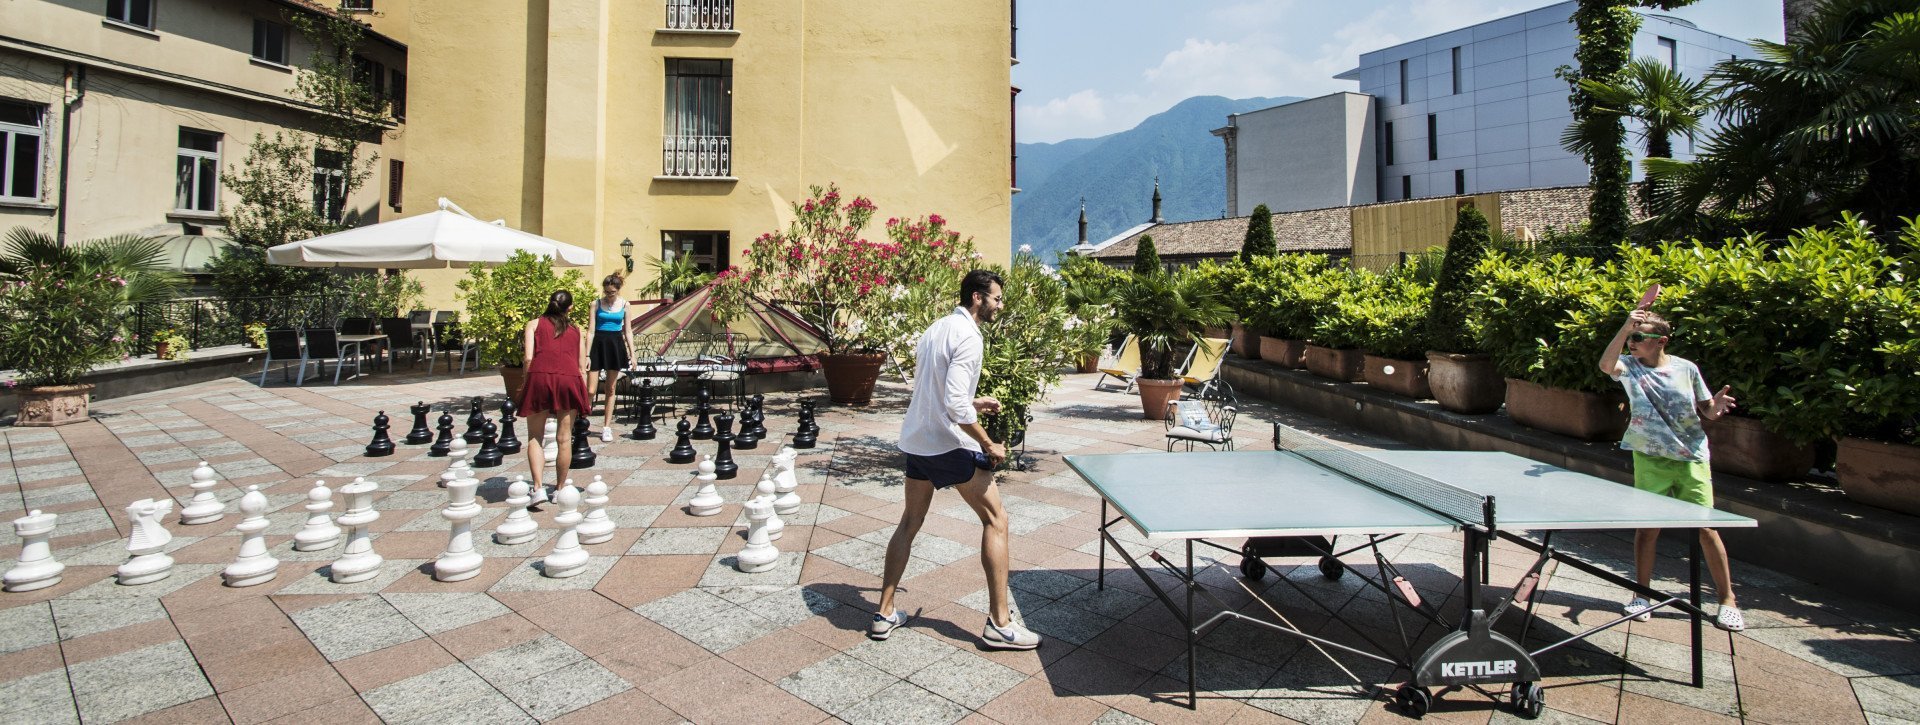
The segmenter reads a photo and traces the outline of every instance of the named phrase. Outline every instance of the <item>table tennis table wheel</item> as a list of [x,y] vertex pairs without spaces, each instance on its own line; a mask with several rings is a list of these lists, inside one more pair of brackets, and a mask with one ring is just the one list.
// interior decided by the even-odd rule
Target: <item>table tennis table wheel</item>
[[1410,683],[1401,685],[1395,692],[1395,703],[1403,713],[1416,719],[1422,718],[1426,714],[1431,711],[1433,700],[1431,693],[1425,687],[1418,687]]
[[1244,555],[1239,567],[1245,578],[1254,581],[1261,581],[1269,569],[1262,559],[1256,556]]
[[1526,682],[1524,683],[1515,683],[1510,690],[1510,703],[1516,713],[1526,718],[1531,719],[1539,717],[1544,709],[1544,691],[1536,682]]
[[1343,562],[1331,556],[1324,556],[1319,559],[1318,566],[1320,571],[1325,578],[1329,580],[1338,580],[1344,572],[1345,566]]

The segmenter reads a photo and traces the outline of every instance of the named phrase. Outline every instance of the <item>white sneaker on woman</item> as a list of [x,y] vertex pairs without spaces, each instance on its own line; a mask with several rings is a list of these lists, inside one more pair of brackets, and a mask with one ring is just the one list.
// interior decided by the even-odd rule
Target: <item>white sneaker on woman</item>
[[985,646],[994,649],[1029,650],[1037,648],[1041,643],[1040,636],[1032,632],[1016,621],[1010,621],[1007,627],[1002,627],[996,624],[989,617],[982,634]]
[[603,443],[609,443],[613,442],[615,436],[613,430],[607,427],[603,427],[601,431],[601,439]]

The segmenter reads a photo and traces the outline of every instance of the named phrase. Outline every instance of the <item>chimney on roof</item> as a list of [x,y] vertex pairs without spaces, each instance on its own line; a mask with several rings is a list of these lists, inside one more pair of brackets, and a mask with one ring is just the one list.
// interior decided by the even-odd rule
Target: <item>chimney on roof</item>
[[1150,221],[1155,224],[1164,223],[1161,210],[1161,206],[1162,198],[1160,193],[1157,174],[1154,181],[1154,187],[1152,199],[1152,215]]
[[1078,223],[1078,245],[1088,245],[1087,232],[1087,221],[1084,198],[1083,196],[1081,199]]

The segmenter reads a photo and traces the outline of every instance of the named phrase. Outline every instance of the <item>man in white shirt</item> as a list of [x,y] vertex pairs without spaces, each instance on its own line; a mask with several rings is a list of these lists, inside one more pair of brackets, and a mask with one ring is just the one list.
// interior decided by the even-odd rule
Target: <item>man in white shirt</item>
[[982,633],[985,646],[997,649],[1032,649],[1040,645],[1040,637],[1011,619],[1008,589],[1009,562],[1007,517],[991,472],[1006,457],[1004,448],[990,439],[978,420],[978,413],[998,413],[1001,404],[992,397],[975,397],[984,353],[978,323],[991,322],[1003,306],[1001,277],[989,270],[973,270],[961,281],[960,306],[926,330],[917,348],[915,385],[897,448],[905,454],[905,509],[888,545],[879,606],[868,632],[871,639],[884,640],[907,618],[894,607],[895,594],[910,555],[912,545],[937,489],[954,488],[982,520],[981,558],[988,583],[990,617]]

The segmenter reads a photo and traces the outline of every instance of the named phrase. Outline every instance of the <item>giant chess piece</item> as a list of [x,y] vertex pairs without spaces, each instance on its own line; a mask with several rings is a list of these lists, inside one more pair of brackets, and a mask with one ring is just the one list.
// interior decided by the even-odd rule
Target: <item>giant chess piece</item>
[[294,535],[294,551],[313,551],[327,549],[340,542],[343,536],[343,530],[330,519],[329,511],[333,508],[332,493],[323,480],[317,480],[307,494],[308,502],[304,507],[308,513],[307,521]]
[[193,496],[180,512],[180,523],[187,525],[207,524],[217,521],[224,516],[225,504],[217,499],[212,489],[216,488],[215,472],[206,461],[201,461],[198,467],[192,471],[190,487],[194,492]]
[[448,455],[449,460],[448,467],[440,474],[438,484],[439,488],[446,488],[450,484],[463,476],[463,468],[466,464],[468,452],[464,439],[456,437],[451,442]]
[[470,444],[477,444],[481,441],[482,429],[485,419],[483,413],[483,399],[478,396],[471,398],[471,409],[467,421],[467,428],[462,437]]
[[728,480],[738,477],[739,465],[733,460],[731,444],[734,437],[731,429],[735,418],[729,413],[723,412],[715,418],[718,424],[714,437],[719,446],[714,460],[718,479]]
[[776,470],[775,477],[776,487],[781,490],[792,490],[797,487],[797,478],[795,472],[798,454],[792,447],[783,446],[773,459],[773,464]]
[[788,458],[783,465],[777,460],[771,470],[776,493],[773,503],[776,514],[782,516],[791,516],[797,514],[802,504],[802,498],[796,493],[797,483],[792,471],[793,460]]
[[809,433],[817,438],[821,431],[821,427],[818,424],[816,402],[811,400],[801,402],[802,412],[803,410],[802,423]]
[[497,433],[498,429],[494,421],[487,421],[483,427],[483,437],[481,447],[473,459],[472,464],[477,467],[491,468],[500,466],[503,462],[503,452],[497,445],[498,437]]
[[505,401],[501,407],[501,416],[499,422],[499,431],[496,445],[503,455],[509,455],[518,454],[522,449],[522,444],[514,429],[516,407],[512,401]]
[[639,422],[632,434],[632,438],[636,440],[652,440],[658,435],[653,420],[653,413],[656,403],[652,385],[648,382],[642,384],[639,396]]
[[765,417],[764,403],[766,397],[762,394],[756,394],[750,399],[749,408],[752,413],[751,430],[755,438],[765,440],[768,436],[768,432],[764,425]]
[[437,421],[438,437],[429,449],[429,457],[442,457],[448,455],[453,437],[454,422],[450,412],[443,411]]
[[769,540],[778,540],[784,531],[784,522],[773,507],[776,499],[776,486],[769,470],[763,472],[761,479],[757,482],[754,495],[751,500],[755,502],[763,503],[769,507],[769,517],[766,524],[766,529]]
[[572,433],[569,469],[583,469],[592,467],[597,459],[597,455],[591,447],[589,437],[589,425],[585,415],[576,415]]
[[695,516],[716,516],[723,508],[725,501],[717,492],[714,482],[716,478],[714,471],[715,467],[712,456],[708,455],[699,463],[696,478],[700,485],[694,496],[688,501],[688,514]]
[[767,531],[767,524],[772,512],[771,503],[755,500],[746,504],[746,514],[749,521],[746,546],[736,557],[736,567],[741,571],[747,573],[758,573],[767,571],[775,567],[779,558],[779,551],[772,543]]
[[39,510],[33,510],[27,515],[12,521],[16,537],[22,541],[22,548],[17,564],[0,577],[5,592],[26,592],[53,586],[60,582],[65,565],[55,560],[51,553],[49,538],[55,529],[57,514],[45,513]]
[[164,579],[170,575],[175,560],[163,552],[164,546],[174,538],[164,527],[162,520],[172,510],[173,500],[140,499],[126,507],[132,531],[127,546],[131,558],[116,569],[116,581],[122,585],[141,585]]
[[556,492],[555,499],[561,510],[553,519],[562,529],[554,549],[542,561],[541,574],[551,578],[565,578],[579,574],[585,567],[589,557],[580,544],[578,526],[584,520],[578,510],[581,500],[580,491],[569,481]]
[[712,401],[709,380],[700,380],[697,387],[695,409],[697,420],[692,430],[692,438],[702,440],[711,439],[715,431],[710,418]]
[[692,463],[696,458],[696,453],[690,442],[690,423],[684,417],[678,422],[675,445],[668,453],[667,459],[669,463],[679,464]]
[[376,416],[373,423],[373,437],[371,441],[365,448],[365,456],[370,457],[381,457],[391,455],[395,449],[395,445],[389,436],[390,418],[381,410]]
[[739,419],[740,431],[734,434],[730,445],[733,450],[752,450],[757,448],[760,438],[758,434],[754,432],[755,412],[749,403],[744,409]]
[[582,501],[588,510],[578,528],[579,542],[586,545],[603,543],[611,539],[615,531],[616,523],[607,516],[606,507],[610,500],[608,493],[609,488],[600,475],[596,475],[586,488]]
[[433,578],[444,582],[461,581],[475,576],[481,569],[483,558],[474,548],[472,532],[472,521],[483,509],[475,500],[475,494],[480,481],[470,477],[455,482],[448,487],[449,503],[439,514],[451,523],[449,543],[433,564]]
[[558,456],[558,446],[557,442],[558,428],[557,416],[549,415],[544,426],[542,440],[543,454],[546,465],[556,463]]
[[532,504],[531,487],[521,474],[516,474],[513,480],[508,487],[508,495],[505,502],[510,508],[505,520],[497,527],[493,536],[495,543],[504,546],[511,546],[529,542],[534,538],[538,527],[537,522],[529,515],[527,508]]
[[409,445],[418,445],[430,443],[435,438],[427,422],[427,416],[431,409],[424,401],[420,401],[410,407],[410,411],[413,415],[413,424],[411,429],[404,439],[405,443]]
[[813,421],[813,401],[803,401],[798,418],[797,427],[791,447],[797,449],[810,449],[815,447],[818,434]]
[[235,559],[222,572],[224,583],[230,587],[243,587],[261,584],[271,580],[276,576],[279,561],[269,554],[265,542],[265,530],[270,524],[264,513],[268,503],[266,496],[259,491],[258,486],[249,486],[247,492],[240,498],[239,509],[245,518],[235,527],[242,535],[242,542]]
[[339,584],[360,582],[376,577],[383,562],[382,557],[373,551],[370,527],[380,516],[373,503],[372,496],[378,490],[376,485],[363,479],[357,479],[340,490],[348,499],[347,509],[338,519],[339,524],[350,527],[350,534],[342,556],[330,565],[330,580]]

